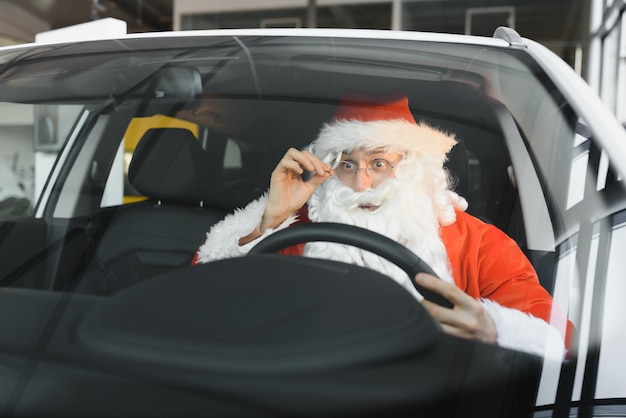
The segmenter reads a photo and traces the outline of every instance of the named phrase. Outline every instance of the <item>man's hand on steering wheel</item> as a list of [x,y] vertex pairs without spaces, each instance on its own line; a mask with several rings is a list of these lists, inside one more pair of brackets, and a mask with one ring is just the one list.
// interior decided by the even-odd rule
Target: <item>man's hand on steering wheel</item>
[[416,283],[444,297],[455,305],[452,309],[444,307],[424,299],[422,304],[431,317],[441,324],[444,333],[454,336],[493,344],[497,344],[497,331],[493,320],[480,302],[468,295],[456,286],[425,273],[420,273],[415,276]]

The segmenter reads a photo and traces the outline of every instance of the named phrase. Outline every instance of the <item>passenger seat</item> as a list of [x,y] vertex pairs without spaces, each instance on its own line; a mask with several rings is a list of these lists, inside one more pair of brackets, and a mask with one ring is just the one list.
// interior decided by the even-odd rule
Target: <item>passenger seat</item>
[[209,199],[210,169],[206,152],[189,130],[176,128],[160,128],[147,131],[138,144],[131,162],[128,175],[130,183],[138,192],[148,197],[148,201],[122,206],[116,209],[95,250],[94,258],[75,291],[82,293],[109,295],[154,276],[189,264],[199,244],[203,242],[209,228],[224,217],[225,213],[207,208]]

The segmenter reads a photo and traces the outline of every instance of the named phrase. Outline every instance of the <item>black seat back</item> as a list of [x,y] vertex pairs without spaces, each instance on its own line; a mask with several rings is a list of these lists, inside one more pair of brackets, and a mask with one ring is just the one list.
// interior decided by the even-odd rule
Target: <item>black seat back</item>
[[210,171],[205,150],[201,146],[199,142],[189,130],[181,128],[157,128],[148,130],[137,145],[129,167],[128,178],[133,187],[142,194],[156,201],[193,205],[200,205],[209,198],[208,189]]
[[136,148],[129,169],[129,180],[134,188],[147,197],[147,201],[115,208],[96,248],[94,258],[76,290],[83,293],[102,294],[112,294],[131,285],[190,263],[195,251],[204,239],[207,230],[225,214],[207,208],[209,175],[206,153],[192,133],[186,129],[160,128],[148,130]]
[[470,176],[469,159],[465,143],[462,141],[458,141],[457,143],[448,154],[447,159],[444,165],[450,174],[454,182],[453,187],[454,191],[465,198],[469,198],[471,181]]

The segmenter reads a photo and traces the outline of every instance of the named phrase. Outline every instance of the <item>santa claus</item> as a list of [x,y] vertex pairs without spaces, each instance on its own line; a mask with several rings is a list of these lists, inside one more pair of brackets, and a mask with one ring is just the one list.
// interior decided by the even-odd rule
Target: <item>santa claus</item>
[[[450,178],[444,166],[447,154],[456,143],[453,135],[416,121],[410,112],[407,97],[396,92],[382,96],[350,92],[344,97],[332,121],[323,127],[317,139],[305,150],[289,149],[272,173],[269,191],[258,200],[239,210],[211,228],[195,256],[194,264],[245,254],[264,237],[297,222],[339,222],[366,228],[385,235],[409,248],[431,266],[441,280],[426,274],[411,278],[397,266],[376,255],[354,247],[336,243],[314,242],[286,249],[284,253],[331,259],[361,265],[381,272],[394,279],[421,301],[428,312],[449,334],[491,343],[551,358],[562,359],[565,352],[564,340],[570,325],[554,304],[551,297],[539,283],[534,269],[515,242],[500,230],[466,213],[467,202],[451,190]],[[411,280],[442,295],[455,305],[451,310],[422,299],[415,289]]]

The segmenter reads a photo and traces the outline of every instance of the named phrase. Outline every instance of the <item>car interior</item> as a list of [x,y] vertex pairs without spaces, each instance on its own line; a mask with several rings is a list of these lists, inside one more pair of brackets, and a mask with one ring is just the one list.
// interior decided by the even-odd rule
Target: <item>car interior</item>
[[[93,160],[89,175],[79,186],[83,191],[72,212],[79,215],[66,220],[52,212],[49,216],[59,227],[58,276],[46,279],[40,287],[108,295],[151,276],[188,264],[208,229],[223,217],[257,198],[267,189],[272,169],[288,147],[303,148],[314,139],[322,125],[331,119],[343,88],[387,93],[397,87],[399,79],[345,74],[329,74],[301,69],[296,76],[277,74],[275,67],[266,75],[262,66],[256,67],[264,94],[260,97],[250,90],[250,81],[239,77],[224,82],[210,73],[206,74],[188,66],[170,66],[140,84],[141,94],[129,93],[115,104],[91,105],[93,124],[104,125],[90,134],[119,139],[103,142],[90,154],[77,150],[70,158]],[[457,80],[413,80],[401,83],[415,118],[455,135],[458,142],[450,153],[446,166],[452,177],[455,190],[469,201],[468,212],[500,228],[516,240],[532,261],[542,259],[525,246],[525,230],[509,154],[493,100],[476,80],[476,74]],[[100,207],[100,201],[117,147],[131,118],[163,114],[174,118],[184,109],[194,108],[207,95],[217,108],[229,102],[238,130],[222,130],[200,125],[200,139],[184,128],[158,127],[146,132],[133,154],[126,181],[148,200],[114,207]],[[307,99],[285,93],[289,83],[309,79],[313,93]],[[551,278],[549,263],[536,263],[541,277]],[[152,92],[169,91],[165,99],[150,99]],[[55,251],[53,246],[44,246],[45,259]],[[69,173],[68,177],[86,177],[82,174]],[[5,281],[11,282],[11,275],[5,275]],[[81,237],[68,239],[73,234]]]
[[[57,326],[69,339],[50,336],[52,354],[63,361],[99,359],[95,386],[80,388],[81,378],[69,373],[68,384],[82,396],[77,404],[86,408],[114,387],[130,388],[140,403],[155,386],[178,395],[175,401],[155,400],[152,411],[168,410],[191,393],[209,394],[212,411],[237,416],[239,403],[267,414],[296,415],[305,408],[311,415],[340,414],[343,408],[354,416],[377,416],[380,404],[395,404],[400,414],[420,404],[428,411],[448,411],[450,416],[523,416],[534,403],[541,361],[533,356],[441,335],[412,298],[380,273],[329,261],[260,254],[197,266],[189,265],[206,232],[221,219],[260,196],[267,189],[271,170],[289,147],[303,148],[315,138],[321,126],[332,118],[343,89],[387,92],[402,86],[415,118],[455,134],[458,141],[446,163],[457,192],[468,200],[470,213],[508,232],[526,252],[550,290],[550,262],[525,246],[525,224],[496,103],[477,74],[432,79],[433,69],[424,67],[421,77],[407,79],[401,67],[399,77],[378,75],[379,68],[351,62],[328,64],[341,71],[318,71],[327,64],[304,59],[299,65],[265,66],[259,58],[251,77],[247,61],[192,66],[171,64],[144,79],[138,73],[118,76],[134,89],[123,90],[118,96],[86,100],[84,127],[59,157],[75,165],[59,173],[59,179],[77,178],[73,184],[51,186],[50,206],[40,217],[5,221],[0,228],[6,238],[0,245],[25,251],[12,261],[0,251],[1,284],[6,287],[46,290],[34,296],[43,302],[29,314],[44,325],[51,313],[66,313]],[[160,126],[146,131],[132,154],[126,181],[146,199],[133,203],[107,206],[101,205],[114,160],[131,119],[159,115],[175,117],[194,111],[206,97],[230,110],[245,110],[230,128],[200,123],[198,136],[185,129]],[[3,291],[0,309],[25,313],[25,302]],[[4,342],[21,351],[31,342],[27,336]],[[414,388],[410,383],[419,373],[434,377],[426,384]],[[359,386],[359,392],[335,394],[334,387]],[[308,397],[312,381],[317,383],[320,398]],[[131,382],[124,385],[108,374],[112,370]],[[76,201],[67,201],[67,191],[81,190]],[[279,390],[284,396],[267,396],[267,390]],[[148,389],[136,386],[137,380],[151,383]],[[60,393],[67,389],[61,386],[49,390]],[[455,410],[459,399],[466,409]],[[72,216],[60,216],[64,207]],[[216,113],[214,120],[230,116]]]
[[[148,200],[117,207],[104,209],[97,215],[99,232],[94,232],[93,256],[82,273],[68,282],[68,287],[80,292],[108,295],[147,278],[189,264],[208,229],[227,214],[257,198],[267,187],[271,169],[290,145],[290,139],[285,132],[277,139],[274,134],[272,144],[264,149],[246,144],[245,140],[235,144],[239,151],[241,164],[235,168],[224,167],[226,145],[219,146],[218,133],[206,129],[211,142],[207,149],[186,129],[165,127],[148,130],[134,152],[128,173],[129,183]],[[520,211],[515,211],[516,192],[508,171],[510,161],[499,132],[487,128],[478,121],[446,121],[433,106],[423,107],[417,102],[416,118],[455,134],[459,142],[450,153],[446,164],[455,184],[455,190],[470,202],[469,212],[497,226],[511,234],[523,245],[523,222]],[[260,104],[268,118],[279,121],[273,132],[279,132],[284,104],[266,99]],[[299,110],[306,116],[321,112],[318,105]],[[476,101],[485,99],[470,89],[463,97],[474,96]],[[321,108],[325,113],[317,118],[322,120],[333,106],[329,103]],[[299,127],[299,117],[291,113],[286,117]],[[315,130],[303,131],[303,138],[314,138]],[[216,158],[209,153],[216,151],[224,153]],[[485,103],[475,102],[467,105],[473,107]],[[464,86],[449,86],[457,91]],[[306,146],[305,141],[301,140],[298,146]],[[221,135],[223,144],[228,140]],[[424,88],[418,90],[423,95]]]
[[207,200],[210,171],[205,151],[189,130],[176,128],[156,128],[148,131],[138,144],[129,168],[129,180],[136,190],[149,199],[145,202],[111,210],[105,215],[107,224],[101,223],[102,234],[95,248],[93,257],[89,265],[76,281],[76,291],[83,293],[110,295],[139,281],[188,264],[204,235],[203,225],[213,225],[223,217],[223,213],[210,208],[212,203]]

